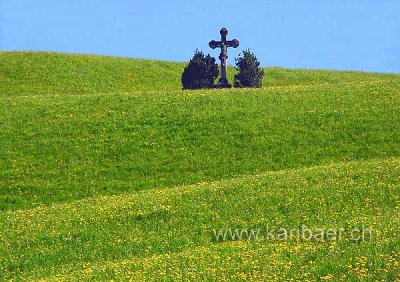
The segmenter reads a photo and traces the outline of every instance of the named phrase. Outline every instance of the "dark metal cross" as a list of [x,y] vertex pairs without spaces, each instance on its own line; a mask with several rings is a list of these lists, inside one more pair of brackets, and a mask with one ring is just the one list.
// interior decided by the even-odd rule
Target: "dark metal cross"
[[230,47],[237,48],[239,45],[239,41],[236,39],[230,40],[232,41],[227,41],[226,38],[228,31],[225,27],[220,30],[221,37],[221,41],[217,41],[213,40],[209,42],[209,46],[213,49],[217,48],[221,48],[221,52],[219,58],[221,61],[221,74],[220,78],[216,87],[221,88],[230,88],[231,86],[228,81],[227,78],[227,57],[228,59],[227,52],[227,48]]

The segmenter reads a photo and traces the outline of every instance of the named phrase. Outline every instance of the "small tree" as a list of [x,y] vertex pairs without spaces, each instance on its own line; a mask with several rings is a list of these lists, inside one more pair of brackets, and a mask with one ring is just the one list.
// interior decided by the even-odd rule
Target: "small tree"
[[183,71],[181,80],[183,89],[191,89],[210,88],[214,84],[214,80],[218,77],[219,73],[219,69],[217,63],[216,65],[215,59],[208,54],[205,56],[203,52],[196,50],[193,57]]
[[234,87],[252,87],[257,88],[262,87],[262,81],[264,74],[264,70],[260,67],[260,63],[255,55],[249,50],[244,50],[239,56],[238,58],[235,58],[236,66],[237,73],[234,78]]

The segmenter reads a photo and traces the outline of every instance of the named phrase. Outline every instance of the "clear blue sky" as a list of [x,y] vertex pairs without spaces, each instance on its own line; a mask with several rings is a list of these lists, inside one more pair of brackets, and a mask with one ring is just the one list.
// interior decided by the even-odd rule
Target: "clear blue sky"
[[205,1],[177,0],[141,1],[135,0],[0,0],[0,50],[35,50],[99,54],[140,58],[148,58],[175,61],[188,61],[196,48],[208,52],[217,57],[219,51],[209,49],[208,42],[213,39],[219,39],[219,31],[221,27],[228,27],[230,39],[237,38],[240,42],[240,48],[228,50],[230,64],[234,64],[234,58],[241,50],[249,48],[257,55],[263,66],[278,66],[282,67],[351,70],[356,70],[400,73],[400,0],[330,0],[310,1],[296,0],[278,1],[256,0]]

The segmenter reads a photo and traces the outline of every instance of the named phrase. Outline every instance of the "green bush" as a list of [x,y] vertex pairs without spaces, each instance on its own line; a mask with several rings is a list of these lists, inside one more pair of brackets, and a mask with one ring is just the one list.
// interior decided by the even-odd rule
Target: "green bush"
[[218,77],[219,73],[219,68],[215,61],[215,58],[211,57],[208,53],[206,56],[203,52],[196,50],[193,57],[185,68],[182,74],[182,83],[183,89],[193,89],[210,88],[214,84],[214,80]]
[[251,87],[258,88],[262,87],[262,81],[264,74],[264,70],[260,67],[260,63],[255,55],[249,50],[244,50],[239,56],[238,58],[235,58],[236,66],[237,73],[234,78],[234,87]]

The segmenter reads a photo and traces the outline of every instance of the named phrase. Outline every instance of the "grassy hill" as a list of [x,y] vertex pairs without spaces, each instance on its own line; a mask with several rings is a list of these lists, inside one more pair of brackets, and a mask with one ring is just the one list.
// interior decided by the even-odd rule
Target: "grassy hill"
[[[0,52],[0,280],[115,279],[216,279],[323,279],[378,279],[392,281],[400,278],[400,221],[400,75],[347,72],[299,70],[267,68],[263,89],[248,89],[181,91],[180,76],[185,64],[98,56],[27,52]],[[221,228],[246,229],[269,226],[295,228],[304,225],[311,228],[346,228],[366,226],[374,232],[374,242],[356,242],[349,240],[314,242],[287,241],[270,243],[265,240],[231,240],[216,243],[212,230]]]
[[[141,91],[164,91],[181,90],[180,78],[185,64],[179,63],[99,56],[40,52],[0,52],[0,93],[2,97],[9,96],[58,95],[107,94],[124,94]],[[268,70],[268,74],[263,81],[265,86],[305,85],[327,83],[340,83],[349,82],[393,79],[398,81],[398,76],[385,74],[376,74],[349,72],[292,70],[273,68]],[[227,72],[231,82],[235,71],[231,67]],[[190,57],[189,53],[188,62]]]

